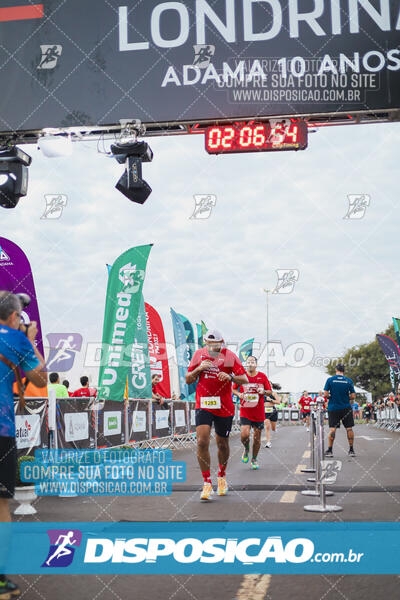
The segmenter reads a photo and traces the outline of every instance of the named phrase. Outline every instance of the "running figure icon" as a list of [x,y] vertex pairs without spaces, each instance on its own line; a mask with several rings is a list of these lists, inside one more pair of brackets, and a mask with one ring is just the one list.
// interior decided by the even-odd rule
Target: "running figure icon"
[[74,553],[70,548],[66,546],[76,544],[79,540],[73,539],[74,533],[73,531],[69,531],[68,534],[60,535],[55,543],[57,545],[57,549],[55,551],[48,559],[45,564],[50,567],[50,563],[56,558],[60,558]]
[[48,370],[52,364],[66,360],[70,360],[74,353],[78,350],[77,345],[72,343],[74,339],[74,335],[68,335],[68,337],[59,339],[55,349],[58,350],[53,357],[47,365]]

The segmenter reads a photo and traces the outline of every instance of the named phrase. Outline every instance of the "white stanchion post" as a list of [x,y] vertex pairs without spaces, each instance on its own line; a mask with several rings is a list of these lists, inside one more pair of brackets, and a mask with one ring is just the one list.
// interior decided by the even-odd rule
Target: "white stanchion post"
[[315,415],[315,411],[316,403],[312,402],[314,403],[310,403],[311,412],[310,415],[310,464],[309,468],[301,469],[302,472],[309,473],[316,473],[315,454],[315,438],[316,440],[315,432],[316,428],[315,427],[315,422],[316,418]]
[[58,447],[57,429],[56,422],[56,394],[55,390],[51,389],[48,392],[48,413],[49,443],[49,449],[59,448]]
[[152,404],[153,404],[151,399],[149,399],[148,402],[148,409],[147,428],[147,439],[150,440],[152,439],[152,418],[153,414],[152,409]]
[[[322,462],[324,458],[324,398],[318,396],[317,401],[317,427],[316,431],[317,443],[317,464],[316,489],[315,491],[320,498],[320,505],[308,505],[304,506],[304,510],[310,512],[337,512],[342,510],[342,507],[335,505],[326,505],[326,495],[330,495],[334,494],[325,490],[324,474],[322,471]],[[307,492],[313,492],[313,490],[306,490],[301,493],[304,495],[317,495],[314,493],[305,494]]]

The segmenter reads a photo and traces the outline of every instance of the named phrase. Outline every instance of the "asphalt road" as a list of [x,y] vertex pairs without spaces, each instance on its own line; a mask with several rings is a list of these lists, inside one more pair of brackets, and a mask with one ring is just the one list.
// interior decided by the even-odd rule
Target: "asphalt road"
[[[229,496],[218,498],[209,503],[200,502],[201,477],[196,463],[195,446],[174,451],[174,459],[187,461],[187,482],[176,486],[170,497],[128,497],[66,498],[42,497],[36,501],[37,515],[22,520],[55,521],[310,521],[395,521],[400,518],[400,434],[386,432],[371,426],[361,425],[356,427],[355,458],[348,458],[344,429],[338,431],[334,448],[334,457],[343,463],[335,485],[329,486],[336,494],[327,501],[344,507],[342,512],[321,514],[304,511],[303,505],[317,503],[317,499],[303,496],[300,489],[312,488],[301,468],[309,463],[309,436],[302,426],[281,426],[272,440],[272,449],[262,447],[259,458],[260,470],[254,471],[240,461],[242,449],[238,433],[231,436],[231,457],[227,475],[230,488]],[[211,598],[218,600],[279,600],[294,597],[298,600],[331,600],[340,598],[344,600],[384,600],[400,596],[400,576],[315,575],[311,576],[229,575],[194,575],[116,576],[13,576],[24,591],[23,598],[27,600],[99,600],[137,598],[141,599],[200,600]],[[217,466],[215,446],[212,450],[213,473]]]

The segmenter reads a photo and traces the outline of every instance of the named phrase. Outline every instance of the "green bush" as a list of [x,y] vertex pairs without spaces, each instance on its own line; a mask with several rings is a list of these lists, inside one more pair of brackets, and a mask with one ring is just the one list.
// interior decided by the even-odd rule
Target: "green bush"
[[30,462],[35,460],[34,456],[24,455],[18,458],[17,465],[17,472],[16,485],[19,486],[28,486],[33,484],[29,482],[27,482],[21,481],[20,473],[21,465],[22,462]]

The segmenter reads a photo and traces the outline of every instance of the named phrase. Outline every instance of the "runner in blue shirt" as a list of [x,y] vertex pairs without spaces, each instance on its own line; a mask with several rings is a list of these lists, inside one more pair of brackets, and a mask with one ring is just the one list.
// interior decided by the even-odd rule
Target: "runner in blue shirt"
[[346,429],[349,446],[348,456],[355,456],[353,445],[354,443],[354,434],[353,430],[354,424],[353,412],[351,403],[355,398],[355,393],[353,381],[349,378],[344,376],[344,365],[338,364],[336,368],[336,375],[327,379],[324,389],[325,397],[329,398],[328,405],[328,419],[330,429],[328,439],[328,448],[326,452],[326,456],[333,456],[333,446],[336,430],[340,425],[341,421]]
[[[22,306],[18,297],[10,292],[0,291],[0,522],[10,522],[11,518],[8,504],[9,498],[13,498],[17,471],[17,458],[15,436],[15,420],[13,390],[14,374],[12,366],[21,367],[30,381],[36,386],[41,387],[45,386],[47,382],[46,374],[43,370],[45,366],[45,361],[33,344],[37,333],[37,326],[35,322],[31,323],[26,332],[20,331]],[[0,575],[0,600],[18,596],[20,592],[19,588],[4,575]]]

